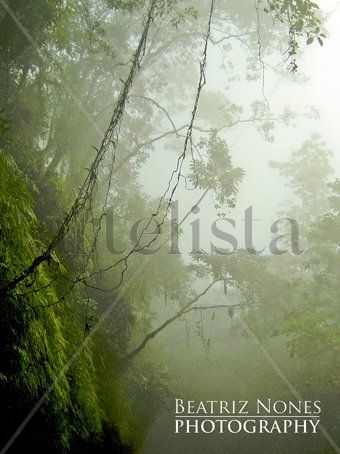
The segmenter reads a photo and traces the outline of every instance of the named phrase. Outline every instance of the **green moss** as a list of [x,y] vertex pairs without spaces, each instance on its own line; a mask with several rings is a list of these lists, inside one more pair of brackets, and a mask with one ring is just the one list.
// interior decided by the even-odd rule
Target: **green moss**
[[[110,420],[100,404],[98,385],[100,381],[93,359],[94,351],[92,340],[88,340],[85,347],[77,354],[73,356],[84,339],[84,319],[79,303],[81,296],[79,292],[56,305],[46,308],[42,307],[59,299],[64,289],[52,283],[46,291],[27,293],[31,290],[30,283],[26,282],[17,289],[17,293],[4,297],[1,306],[0,339],[2,358],[0,374],[0,391],[7,408],[2,408],[7,417],[1,442],[5,443],[33,407],[45,393],[45,398],[38,411],[24,430],[16,443],[23,446],[33,438],[36,446],[48,447],[58,452],[73,450],[72,446],[83,443],[104,443],[103,425],[111,425],[113,431],[115,417]],[[0,245],[1,277],[2,283],[12,278],[32,260],[42,247],[38,239],[38,221],[34,212],[34,205],[26,184],[14,162],[0,151],[0,212],[1,230]],[[42,286],[50,283],[55,265],[43,265],[37,275],[35,285]],[[126,439],[127,430],[123,424],[121,431]],[[123,413],[114,412],[118,419]],[[61,265],[56,255],[53,260]],[[118,388],[113,391],[117,397]]]

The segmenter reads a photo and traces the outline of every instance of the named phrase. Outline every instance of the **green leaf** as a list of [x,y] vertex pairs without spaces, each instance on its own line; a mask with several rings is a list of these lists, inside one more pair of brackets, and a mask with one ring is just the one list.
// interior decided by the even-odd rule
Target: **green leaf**
[[306,44],[309,45],[313,43],[314,39],[314,37],[309,37],[307,40]]

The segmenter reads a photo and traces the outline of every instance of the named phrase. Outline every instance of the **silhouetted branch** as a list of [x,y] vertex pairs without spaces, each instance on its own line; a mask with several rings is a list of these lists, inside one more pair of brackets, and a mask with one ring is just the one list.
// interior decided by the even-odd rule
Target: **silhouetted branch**
[[204,310],[215,309],[224,308],[243,307],[249,307],[249,305],[248,305],[240,303],[238,304],[222,305],[224,304],[209,306],[195,306],[185,311],[182,315],[187,313],[191,311],[198,310]]
[[[161,227],[163,226],[169,210],[173,202],[174,195],[179,185],[183,163],[186,157],[188,145],[191,144],[195,118],[202,89],[206,83],[205,73],[207,58],[207,52],[214,6],[214,0],[212,0],[208,22],[207,32],[204,38],[204,42],[203,57],[200,63],[200,73],[196,95],[189,125],[188,125],[182,153],[178,158],[175,169],[172,172],[165,190],[160,198],[156,209],[150,216],[146,225],[140,233],[135,244],[125,256],[120,258],[114,263],[102,269],[94,271],[87,276],[85,276],[81,279],[84,283],[90,278],[94,276],[113,269],[122,263],[125,267],[121,270],[119,282],[111,288],[106,290],[102,289],[103,292],[111,292],[117,290],[123,282],[124,275],[128,268],[128,259],[136,252],[140,252],[150,247],[159,237]],[[153,239],[143,246],[140,246],[141,239],[151,224],[153,220],[157,221],[158,232]],[[159,222],[156,218],[160,215],[162,206],[166,199],[166,195],[170,192],[170,195],[165,205],[164,212]],[[86,283],[87,286],[91,287],[91,284]],[[101,289],[96,287],[97,291]],[[171,187],[174,179],[173,187]]]
[[139,346],[124,358],[124,360],[130,360],[132,359],[143,350],[147,343],[159,333],[163,330],[169,325],[179,318],[188,311],[189,307],[191,306],[207,293],[212,286],[217,282],[221,281],[221,279],[218,279],[209,284],[207,288],[184,306],[181,310],[161,324],[158,328],[149,333],[139,345]]
[[144,56],[147,38],[150,27],[152,23],[157,0],[151,0],[143,32],[133,58],[129,74],[123,85],[122,89],[118,97],[117,103],[109,124],[99,149],[96,149],[96,156],[91,165],[86,178],[79,191],[76,199],[54,238],[45,251],[34,259],[30,266],[23,271],[1,289],[2,294],[12,290],[21,282],[38,268],[40,264],[48,260],[58,244],[62,241],[69,229],[72,223],[84,209],[95,188],[99,165],[110,147],[116,148],[116,142],[113,142],[112,138],[123,114],[127,98],[136,74],[140,69],[142,60]]

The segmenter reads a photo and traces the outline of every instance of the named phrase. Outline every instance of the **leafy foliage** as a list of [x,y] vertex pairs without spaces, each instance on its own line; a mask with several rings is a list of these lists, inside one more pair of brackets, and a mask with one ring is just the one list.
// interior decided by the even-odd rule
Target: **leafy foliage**
[[[310,276],[308,283],[295,282],[292,277],[278,279],[272,262],[244,251],[232,256],[221,250],[214,255],[202,253],[194,256],[190,267],[181,257],[165,252],[171,226],[165,212],[161,235],[146,230],[141,245],[147,244],[152,234],[156,241],[151,245],[158,253],[148,260],[149,249],[136,251],[132,228],[138,219],[148,219],[159,202],[146,196],[139,180],[142,166],[161,141],[166,138],[165,148],[178,152],[184,127],[176,127],[192,95],[193,78],[197,75],[192,69],[190,61],[201,57],[198,43],[206,26],[207,1],[182,6],[178,1],[166,0],[157,3],[153,33],[143,53],[143,62],[138,64],[141,74],[136,80],[113,142],[116,156],[104,156],[82,216],[44,264],[26,277],[14,291],[1,295],[0,350],[0,389],[6,420],[2,427],[1,443],[5,443],[43,395],[42,404],[15,444],[20,452],[34,445],[36,449],[58,452],[138,452],[160,406],[169,399],[169,372],[156,351],[154,356],[145,353],[131,365],[122,364],[122,358],[137,341],[146,334],[156,319],[152,304],[164,301],[167,310],[173,310],[195,294],[194,280],[222,279],[226,292],[231,288],[246,302],[248,317],[262,326],[275,317],[283,324],[279,328],[291,337],[289,347],[293,355],[305,355],[305,342],[313,342],[312,333],[318,333],[311,361],[322,357],[324,344],[330,348],[324,364],[336,353],[337,335],[331,305],[337,291],[334,250],[338,247],[338,211],[331,211],[316,223],[310,233],[316,242],[308,264]],[[0,27],[0,281],[2,289],[22,270],[27,268],[51,241],[83,182],[113,108],[129,69],[130,59],[143,28],[144,2],[137,0],[101,0],[95,2],[17,0],[8,2],[9,8],[1,8]],[[203,135],[196,145],[191,136],[192,168],[191,181],[196,188],[213,193],[219,214],[234,207],[244,171],[233,165],[228,144],[216,132],[242,122],[243,108],[215,94],[223,109],[223,123],[212,129],[197,128]],[[317,6],[310,1],[268,1],[268,11],[289,27],[289,54],[296,68],[297,36],[307,35],[307,44],[316,39],[322,44]],[[284,176],[288,176],[297,195],[309,201],[314,189],[303,176],[302,165],[311,155],[317,164],[312,177],[321,182],[330,170],[322,145],[315,137],[293,155],[294,163],[276,165]],[[217,35],[228,41],[224,52],[232,47],[229,41],[246,38],[250,48],[257,44],[252,16],[244,5],[236,2],[216,2]],[[269,141],[275,126],[265,103],[256,100],[250,107],[252,121]],[[288,311],[281,297],[282,311],[279,318],[271,305],[275,297],[275,283],[295,295],[299,311]],[[331,290],[322,309],[317,304],[316,281]],[[199,113],[201,122],[212,125],[214,119],[207,101]],[[103,221],[108,215],[110,205],[114,221],[111,232]],[[134,250],[127,267],[122,250]],[[325,230],[329,233],[330,243],[319,245]],[[274,48],[282,36],[271,31]],[[230,64],[230,80],[240,77]],[[294,115],[285,111],[287,124]],[[182,64],[185,72],[175,71]],[[124,277],[128,284],[119,287]],[[259,320],[262,308],[266,316]]]

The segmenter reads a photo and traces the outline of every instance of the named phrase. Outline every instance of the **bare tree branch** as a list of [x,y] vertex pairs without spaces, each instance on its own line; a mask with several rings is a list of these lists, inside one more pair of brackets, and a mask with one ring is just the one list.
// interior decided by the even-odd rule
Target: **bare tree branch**
[[159,109],[163,111],[171,124],[175,133],[177,137],[179,136],[175,125],[171,117],[167,111],[166,109],[153,99],[149,97],[140,95],[132,95],[132,97],[139,98],[150,102],[156,106]]
[[217,282],[221,281],[221,278],[210,283],[206,289],[199,294],[192,300],[187,303],[183,308],[174,315],[161,324],[158,328],[149,333],[139,345],[136,349],[134,349],[131,353],[124,357],[124,360],[130,360],[132,359],[143,350],[147,343],[159,333],[163,330],[169,325],[186,313],[190,307],[209,291],[210,288]]
[[204,310],[215,309],[224,308],[243,307],[249,307],[249,305],[240,303],[238,304],[222,305],[224,304],[209,306],[195,306],[185,311],[182,315],[183,315],[191,311],[198,310]]

